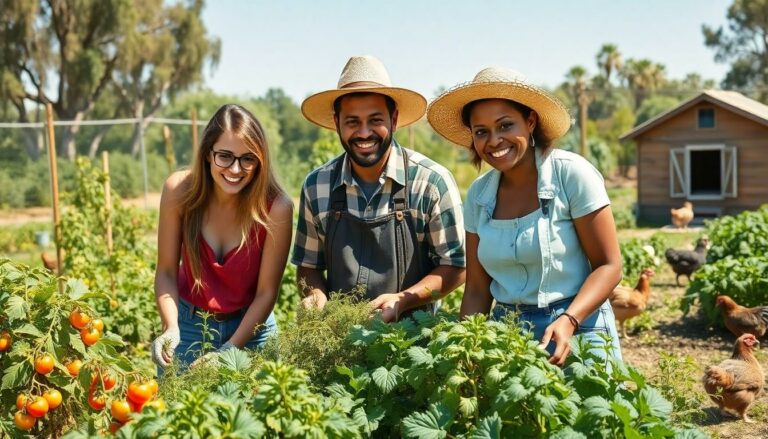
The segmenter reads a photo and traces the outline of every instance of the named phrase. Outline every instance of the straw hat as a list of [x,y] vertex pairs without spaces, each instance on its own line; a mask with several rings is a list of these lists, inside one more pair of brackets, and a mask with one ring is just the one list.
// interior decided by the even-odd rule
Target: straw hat
[[366,55],[351,57],[343,69],[337,87],[338,88],[317,93],[305,99],[301,107],[302,112],[308,120],[322,127],[335,130],[333,102],[338,98],[350,93],[367,92],[382,94],[390,97],[396,102],[398,113],[398,126],[403,127],[413,123],[418,120],[424,115],[427,104],[426,99],[416,92],[402,88],[392,87],[388,73],[383,64],[375,57]]
[[459,85],[443,93],[430,104],[427,115],[428,120],[434,130],[450,141],[463,146],[472,147],[472,138],[470,130],[462,121],[462,110],[467,104],[477,100],[498,98],[512,100],[533,109],[538,115],[538,121],[542,134],[548,139],[553,140],[564,135],[571,126],[571,118],[567,109],[557,98],[527,81],[523,75],[513,70],[497,67],[489,67],[480,71],[471,82]]

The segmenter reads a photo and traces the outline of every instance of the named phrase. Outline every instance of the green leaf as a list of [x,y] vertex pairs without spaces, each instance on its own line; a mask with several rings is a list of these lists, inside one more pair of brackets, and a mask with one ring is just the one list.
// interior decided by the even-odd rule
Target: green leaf
[[248,354],[243,350],[235,348],[230,348],[218,354],[219,366],[234,371],[247,371],[251,366],[251,360]]
[[414,365],[429,365],[434,362],[434,358],[430,352],[426,348],[416,346],[412,346],[407,350],[407,354],[411,360]]
[[78,279],[69,279],[66,283],[66,290],[69,296],[73,300],[81,300],[86,292],[88,292],[88,288],[82,280]]
[[527,387],[538,387],[546,385],[551,381],[546,375],[545,371],[535,366],[528,366],[523,372],[522,376],[522,380],[523,384]]
[[640,397],[646,401],[650,410],[650,414],[657,417],[665,419],[672,413],[672,404],[662,396],[660,392],[654,388],[646,387],[641,390]]
[[477,397],[472,397],[468,398],[464,397],[461,397],[459,403],[459,411],[464,417],[469,418],[473,418],[478,409],[478,402]]
[[43,333],[33,325],[29,323],[27,323],[22,326],[14,330],[15,333],[21,333],[30,335],[36,337],[43,337]]
[[423,439],[441,439],[447,437],[447,431],[441,426],[437,416],[433,410],[434,404],[428,412],[420,412],[414,413],[403,420],[403,433],[405,437]]
[[588,398],[583,401],[583,405],[585,412],[592,416],[601,418],[613,416],[610,402],[602,397],[598,396],[593,396]]
[[555,397],[551,395],[545,395],[541,393],[536,393],[533,398],[536,403],[539,407],[542,414],[547,417],[556,417],[556,410],[559,400]]
[[482,419],[476,429],[469,435],[470,439],[500,439],[501,437],[502,423],[498,413],[494,412],[493,414]]
[[6,369],[3,375],[2,382],[0,389],[4,390],[9,389],[13,389],[28,383],[29,379],[32,377],[33,371],[31,364],[27,361],[23,361],[15,364],[7,368]]
[[35,294],[32,296],[33,300],[37,303],[43,303],[49,300],[58,289],[57,283],[53,282],[54,283],[43,284],[40,288],[36,288]]
[[6,315],[11,323],[17,320],[25,319],[29,310],[29,306],[27,304],[24,299],[18,296],[11,296],[6,303],[5,308]]
[[379,422],[384,418],[386,411],[380,406],[371,406],[367,411],[362,407],[358,407],[353,413],[352,417],[356,424],[362,428],[365,433],[369,435],[371,434],[379,428]]
[[384,394],[390,393],[396,386],[398,382],[399,371],[399,367],[396,365],[389,370],[382,366],[373,371],[372,375],[372,379],[379,389],[381,389]]

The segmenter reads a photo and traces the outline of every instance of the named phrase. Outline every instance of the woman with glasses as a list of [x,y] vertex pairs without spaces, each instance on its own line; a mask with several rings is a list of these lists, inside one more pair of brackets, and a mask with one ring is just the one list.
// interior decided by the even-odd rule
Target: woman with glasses
[[[184,367],[212,356],[211,349],[203,346],[210,342],[217,353],[232,348],[259,348],[277,328],[272,312],[287,259],[292,227],[292,203],[278,183],[272,171],[268,143],[262,126],[250,112],[241,106],[230,104],[220,108],[208,123],[190,169],[174,173],[166,181],[161,198],[158,237],[158,259],[155,282],[157,303],[164,331],[152,344],[152,360],[162,369],[174,362]],[[204,314],[207,319],[207,334],[203,330]]]

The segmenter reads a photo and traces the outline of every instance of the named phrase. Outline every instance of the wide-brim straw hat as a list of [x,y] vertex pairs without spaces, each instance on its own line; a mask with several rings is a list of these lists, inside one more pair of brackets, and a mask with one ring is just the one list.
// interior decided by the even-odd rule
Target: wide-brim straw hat
[[499,67],[489,67],[480,71],[471,82],[458,85],[440,95],[429,106],[427,118],[434,130],[453,143],[471,148],[473,142],[470,129],[462,122],[462,112],[464,107],[471,102],[484,99],[507,99],[529,107],[538,114],[538,122],[542,135],[549,140],[553,140],[564,135],[571,126],[572,120],[567,108],[561,101],[542,89],[532,84],[521,74],[513,70]]
[[348,94],[366,92],[381,94],[391,97],[396,102],[398,113],[398,126],[403,127],[413,123],[422,118],[426,110],[427,102],[425,98],[417,92],[402,88],[392,87],[389,75],[383,64],[376,58],[372,56],[356,56],[349,59],[343,69],[336,89],[320,92],[310,96],[303,101],[301,108],[303,114],[310,121],[322,127],[335,130],[333,103],[340,97]]

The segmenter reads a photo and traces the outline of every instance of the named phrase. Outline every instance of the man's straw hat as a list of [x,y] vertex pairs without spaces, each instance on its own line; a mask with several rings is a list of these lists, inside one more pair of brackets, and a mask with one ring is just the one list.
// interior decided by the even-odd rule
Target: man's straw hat
[[416,92],[402,88],[392,87],[389,76],[383,64],[375,56],[353,56],[344,67],[338,82],[338,88],[317,93],[305,99],[301,107],[302,112],[308,120],[322,127],[335,130],[333,104],[336,99],[349,93],[368,92],[382,94],[390,97],[396,102],[398,113],[398,126],[403,127],[413,123],[418,120],[424,115],[427,104],[425,98]]
[[459,85],[443,93],[430,104],[427,115],[428,120],[435,131],[452,142],[470,148],[472,144],[471,130],[462,122],[462,110],[468,104],[477,100],[498,98],[511,100],[529,107],[538,114],[538,123],[544,137],[551,141],[564,135],[571,125],[571,118],[567,109],[560,100],[527,81],[523,75],[513,70],[497,67],[489,67],[480,71],[471,82]]

